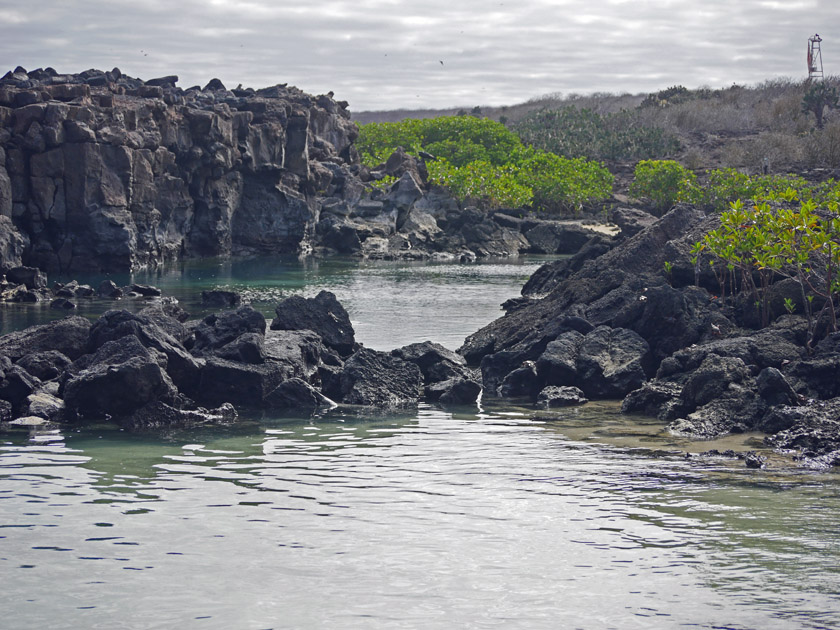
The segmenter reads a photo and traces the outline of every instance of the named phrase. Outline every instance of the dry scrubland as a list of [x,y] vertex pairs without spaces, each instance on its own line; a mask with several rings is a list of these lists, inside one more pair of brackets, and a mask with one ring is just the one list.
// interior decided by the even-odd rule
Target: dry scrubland
[[[789,79],[774,79],[752,86],[733,85],[722,89],[705,88],[690,90],[678,86],[650,94],[621,94],[599,93],[588,95],[548,95],[516,105],[500,107],[470,107],[441,110],[406,110],[361,112],[352,116],[360,124],[372,122],[392,122],[410,118],[428,118],[446,115],[469,114],[487,117],[502,122],[513,130],[540,111],[560,110],[571,107],[592,112],[625,128],[657,128],[677,141],[660,155],[649,155],[644,157],[674,159],[701,175],[708,169],[730,167],[749,173],[761,173],[766,165],[769,173],[795,172],[822,178],[831,175],[821,169],[840,169],[840,111],[827,109],[823,129],[816,129],[814,115],[802,110],[803,98],[809,87],[808,82]],[[619,177],[639,158],[601,155],[596,148],[585,157],[604,161]],[[832,76],[825,80],[830,87],[840,87],[840,77]]]

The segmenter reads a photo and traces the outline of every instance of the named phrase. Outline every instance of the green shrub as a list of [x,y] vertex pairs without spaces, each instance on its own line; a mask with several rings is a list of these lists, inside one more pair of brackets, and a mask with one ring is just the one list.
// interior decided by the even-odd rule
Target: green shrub
[[804,191],[806,197],[811,197],[810,186],[807,181],[797,175],[768,175],[750,176],[731,168],[713,170],[708,173],[708,183],[701,188],[696,201],[704,206],[721,212],[727,209],[732,201],[759,201],[774,198],[778,194],[791,189],[797,191],[797,198]]
[[519,180],[533,190],[533,206],[549,212],[571,211],[577,214],[584,206],[601,202],[609,198],[612,192],[614,178],[608,170],[598,163],[580,158],[570,159],[544,152],[535,152],[532,156],[523,162],[521,166]]
[[519,169],[512,165],[497,166],[485,161],[475,161],[459,167],[452,164],[445,159],[441,158],[428,163],[429,179],[434,184],[447,188],[453,196],[461,201],[471,202],[492,209],[504,207],[517,208],[529,205],[533,198],[533,191],[518,181]]
[[634,169],[634,179],[630,187],[630,194],[638,198],[649,198],[657,210],[662,211],[669,209],[673,204],[679,201],[686,201],[691,202],[696,200],[698,193],[696,176],[677,162],[672,160],[641,160]]
[[500,123],[471,116],[457,116],[418,120],[407,120],[397,123],[374,123],[361,126],[357,145],[365,165],[374,167],[386,160],[398,145],[411,152],[425,151],[435,156],[435,160],[427,160],[430,182],[447,188],[456,199],[490,208],[530,206],[541,211],[577,212],[584,206],[602,201],[611,195],[613,176],[601,165],[581,158],[569,159],[524,146],[517,136]]
[[[722,298],[725,298],[727,281],[732,294],[739,290],[750,294],[758,308],[763,326],[769,324],[768,288],[775,274],[795,279],[800,287],[802,302],[809,325],[810,343],[822,317],[827,317],[829,331],[837,331],[835,302],[840,295],[840,222],[838,201],[827,201],[821,207],[815,200],[800,201],[797,207],[793,203],[795,191],[791,189],[781,194],[767,193],[768,200],[758,203],[745,204],[740,201],[733,202],[729,210],[721,214],[721,227],[708,233],[692,250],[696,256],[706,253],[713,255],[710,263],[718,275]],[[811,309],[814,297],[823,298],[821,309],[815,316]],[[716,260],[724,264],[716,268]]]

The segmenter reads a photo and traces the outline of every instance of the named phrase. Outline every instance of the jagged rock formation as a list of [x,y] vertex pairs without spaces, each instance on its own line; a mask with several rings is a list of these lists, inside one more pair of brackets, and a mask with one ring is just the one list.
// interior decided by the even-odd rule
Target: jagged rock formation
[[[796,449],[813,465],[839,465],[840,443],[836,413],[840,403],[840,333],[829,334],[814,348],[808,347],[806,316],[788,314],[771,300],[771,325],[760,328],[753,303],[739,302],[723,304],[706,288],[714,288],[714,280],[691,263],[690,245],[719,223],[717,216],[708,217],[690,205],[679,205],[659,219],[608,244],[595,239],[572,258],[548,264],[532,276],[522,298],[505,315],[468,337],[459,351],[469,364],[481,367],[485,397],[527,397],[544,406],[600,398],[623,399],[623,412],[657,417],[674,433],[705,439],[749,430],[766,432],[768,444],[781,449]],[[783,279],[770,288],[782,291],[789,281]],[[672,263],[669,275],[662,270],[665,260]],[[760,466],[762,462],[752,459],[746,465]]]
[[[520,253],[575,253],[591,236],[590,229],[571,223],[519,218],[517,209],[492,213],[460,205],[442,191],[430,190],[424,162],[399,150],[375,170],[361,166],[354,143],[359,133],[344,103],[328,95],[312,96],[282,84],[263,89],[228,90],[217,80],[184,90],[177,86],[177,75],[141,81],[116,70],[61,74],[50,68],[27,72],[20,67],[0,78],[0,272],[23,265],[51,272],[126,270],[191,257],[320,252],[389,259],[400,258],[514,256]],[[385,177],[393,178],[393,185],[380,184]]]
[[164,297],[136,314],[125,310],[109,310],[94,322],[74,316],[0,336],[0,432],[19,426],[31,427],[59,423],[82,423],[108,419],[132,429],[163,429],[177,426],[234,421],[239,409],[262,410],[294,409],[307,411],[339,404],[391,408],[417,404],[422,397],[447,404],[475,404],[482,386],[457,354],[430,342],[408,346],[389,353],[373,351],[358,344],[347,312],[330,292],[322,292],[316,298],[289,298],[279,303],[270,328],[264,316],[249,305],[216,313],[197,321],[188,321],[188,314]]
[[319,215],[318,197],[335,196],[354,204],[362,193],[354,144],[358,129],[350,120],[346,102],[337,102],[327,95],[312,97],[293,87],[279,85],[259,90],[228,90],[217,80],[202,88],[180,89],[175,76],[144,81],[123,75],[118,69],[107,72],[92,70],[65,76],[49,68],[30,72],[19,68],[0,79],[0,222],[11,218],[20,234],[0,237],[3,267],[19,265],[22,256],[28,264],[49,271],[126,269],[191,256],[211,256],[250,252],[296,252],[309,247]]

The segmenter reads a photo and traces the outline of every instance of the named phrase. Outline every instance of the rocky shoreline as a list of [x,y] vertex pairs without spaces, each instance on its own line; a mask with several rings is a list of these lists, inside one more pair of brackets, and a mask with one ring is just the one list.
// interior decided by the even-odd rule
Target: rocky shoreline
[[[342,405],[388,408],[416,405],[419,401],[474,405],[479,397],[507,399],[547,410],[599,399],[622,400],[622,412],[657,417],[669,431],[700,440],[749,431],[766,433],[765,444],[817,468],[840,465],[840,333],[829,334],[809,349],[805,317],[789,314],[781,302],[794,293],[783,281],[774,286],[771,325],[760,329],[750,305],[722,304],[709,289],[715,280],[696,271],[689,254],[692,243],[719,220],[683,204],[659,219],[651,216],[639,230],[627,229],[615,236],[596,234],[574,255],[542,266],[522,289],[523,297],[506,302],[506,315],[468,337],[457,353],[427,341],[384,353],[357,345],[347,313],[330,292],[308,299],[296,295],[277,303],[272,322],[248,305],[240,306],[236,293],[220,291],[203,294],[204,304],[228,309],[196,321],[152,286],[99,287],[99,297],[114,289],[152,302],[138,313],[111,309],[94,322],[74,316],[0,337],[0,428],[109,420],[131,429],[154,429],[233,421],[241,410],[314,410]],[[40,285],[33,292],[47,293],[44,273],[24,266],[11,275]],[[53,293],[89,294],[93,288],[73,283],[53,286]],[[638,224],[640,210],[623,209],[615,213],[618,224],[630,213]],[[748,467],[761,467],[758,456],[741,454]],[[29,290],[25,282],[12,291]]]
[[692,261],[691,245],[720,222],[716,216],[707,216],[692,206],[680,205],[631,236],[623,234],[609,242],[596,238],[575,256],[546,265],[534,274],[506,315],[470,336],[458,351],[472,365],[480,365],[485,395],[550,400],[551,389],[576,387],[581,398],[623,399],[622,412],[656,417],[672,432],[703,440],[746,431],[764,432],[767,445],[819,466],[840,465],[840,333],[829,333],[812,348],[808,347],[806,317],[788,313],[783,300],[802,300],[790,282],[782,281],[770,286],[771,325],[760,329],[754,306],[747,299],[723,305],[713,292],[716,282],[710,270],[698,269]]
[[824,334],[812,345],[802,312],[801,291],[782,279],[769,287],[770,325],[762,328],[748,299],[718,301],[714,273],[692,262],[691,247],[720,220],[683,204],[659,218],[631,206],[613,209],[610,218],[621,231],[615,236],[576,221],[552,221],[511,210],[489,212],[462,206],[427,183],[425,162],[400,151],[373,170],[361,165],[353,143],[358,133],[343,102],[280,85],[261,90],[227,89],[219,82],[182,90],[174,76],[142,81],[113,70],[62,75],[50,69],[28,72],[20,67],[0,79],[0,273],[0,301],[44,301],[71,310],[72,300],[92,295],[152,295],[153,287],[58,285],[49,290],[44,272],[119,271],[195,257],[296,253],[392,259],[452,258],[467,262],[482,256],[513,256],[521,253],[570,254],[534,273],[519,297],[504,303],[506,315],[468,337],[457,353],[427,342],[383,353],[358,346],[346,312],[332,294],[283,300],[270,323],[250,306],[238,306],[235,296],[214,296],[223,311],[195,321],[165,297],[137,313],[112,309],[94,322],[75,316],[0,337],[0,428],[111,420],[134,429],[233,421],[239,409],[321,408],[338,404],[389,407],[418,404],[419,400],[472,405],[480,396],[523,400],[543,408],[580,404],[592,399],[621,399],[623,412],[657,417],[672,432],[701,439],[748,431],[765,432],[768,445],[818,466],[840,466],[840,333]]
[[476,372],[468,368],[461,356],[430,342],[412,344],[386,354],[357,345],[348,314],[331,293],[325,291],[310,300],[296,295],[278,303],[270,325],[262,314],[247,305],[191,321],[179,305],[163,297],[136,313],[112,309],[93,322],[83,317],[71,316],[0,337],[0,429],[111,421],[132,429],[159,429],[236,420],[238,410],[313,410],[341,405],[392,408],[417,404],[422,399],[449,404],[475,403],[482,389]]

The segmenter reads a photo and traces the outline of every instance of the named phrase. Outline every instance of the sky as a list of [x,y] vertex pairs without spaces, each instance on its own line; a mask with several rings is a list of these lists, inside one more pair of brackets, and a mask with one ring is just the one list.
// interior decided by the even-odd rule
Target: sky
[[840,0],[411,0],[111,0],[0,0],[0,74],[19,65],[28,70],[49,66],[64,74],[118,67],[125,74],[146,80],[175,73],[182,89],[218,78],[230,89],[238,86],[260,88],[286,82],[314,95],[334,91],[336,99],[349,101],[351,111],[512,105],[548,94],[647,93],[679,84],[691,88],[757,84],[773,78],[806,78],[806,40],[817,32],[822,38],[822,56],[826,75],[840,75]]

